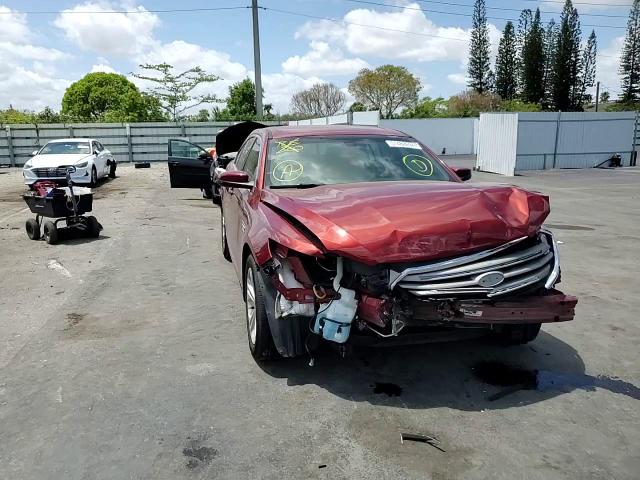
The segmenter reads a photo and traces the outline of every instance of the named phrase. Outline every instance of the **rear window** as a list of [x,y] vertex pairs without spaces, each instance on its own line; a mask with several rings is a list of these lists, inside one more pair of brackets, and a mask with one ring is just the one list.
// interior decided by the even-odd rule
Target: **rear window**
[[450,181],[451,177],[437,159],[423,149],[417,141],[407,137],[362,136],[324,137],[308,136],[310,137],[272,139],[269,143],[268,159],[265,174],[266,185],[278,188],[294,187],[304,185],[314,185],[385,181],[419,180],[432,181]]

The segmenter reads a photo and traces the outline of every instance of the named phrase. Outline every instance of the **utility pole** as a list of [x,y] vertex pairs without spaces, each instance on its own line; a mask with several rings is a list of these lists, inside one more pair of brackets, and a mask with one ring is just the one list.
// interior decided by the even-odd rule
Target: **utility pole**
[[260,49],[259,35],[258,12],[258,7],[257,0],[252,0],[253,37],[254,51],[255,90],[256,100],[257,119],[263,119],[263,106],[262,91],[261,72]]
[[598,112],[599,102],[599,101],[600,81],[597,81],[596,85],[596,89],[595,108],[595,112]]

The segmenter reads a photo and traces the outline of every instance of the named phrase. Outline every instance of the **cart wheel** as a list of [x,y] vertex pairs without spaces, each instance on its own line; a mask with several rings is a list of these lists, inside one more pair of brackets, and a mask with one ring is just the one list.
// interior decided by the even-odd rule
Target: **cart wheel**
[[50,221],[45,221],[43,229],[44,234],[44,238],[48,244],[52,245],[57,243],[58,239],[58,230],[55,224]]
[[28,219],[25,226],[28,237],[32,240],[39,240],[40,238],[40,227],[38,223],[35,219]]
[[97,238],[99,235],[102,228],[101,224],[98,221],[95,216],[90,216],[86,218],[86,220],[87,230],[89,234],[90,237]]

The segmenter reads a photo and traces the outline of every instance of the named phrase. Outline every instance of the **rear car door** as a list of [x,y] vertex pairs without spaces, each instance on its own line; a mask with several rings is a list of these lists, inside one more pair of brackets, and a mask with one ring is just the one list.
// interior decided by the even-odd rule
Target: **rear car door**
[[200,146],[182,139],[170,139],[168,143],[168,162],[171,188],[204,188],[210,186],[210,179],[209,170],[212,159],[211,155],[203,148]]

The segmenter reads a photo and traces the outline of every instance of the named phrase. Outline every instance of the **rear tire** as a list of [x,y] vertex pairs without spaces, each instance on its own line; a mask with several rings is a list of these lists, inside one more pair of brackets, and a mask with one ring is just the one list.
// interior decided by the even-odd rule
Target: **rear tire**
[[88,216],[86,220],[87,231],[90,237],[94,238],[98,238],[101,230],[103,229],[101,225],[94,216]]
[[221,233],[221,247],[223,254],[224,259],[230,262],[232,261],[231,258],[229,248],[227,241],[226,232],[226,226],[222,209],[220,213],[221,219],[221,227],[220,225]]
[[245,272],[245,306],[247,329],[247,335],[250,351],[254,359],[258,362],[262,362],[274,359],[278,357],[272,338],[267,315],[265,297],[268,293],[266,292],[261,278],[252,256],[249,256],[246,263]]
[[535,324],[509,325],[504,325],[500,330],[496,332],[501,343],[506,346],[513,345],[519,345],[528,343],[534,340],[539,334],[541,327],[540,322]]
[[55,224],[50,221],[46,221],[43,227],[44,239],[48,244],[53,245],[57,243],[58,239],[58,230]]
[[40,226],[35,219],[27,219],[25,226],[28,237],[32,240],[40,240]]
[[212,199],[213,194],[212,193],[211,187],[205,187],[203,188],[202,189],[202,194],[203,198],[208,199]]

